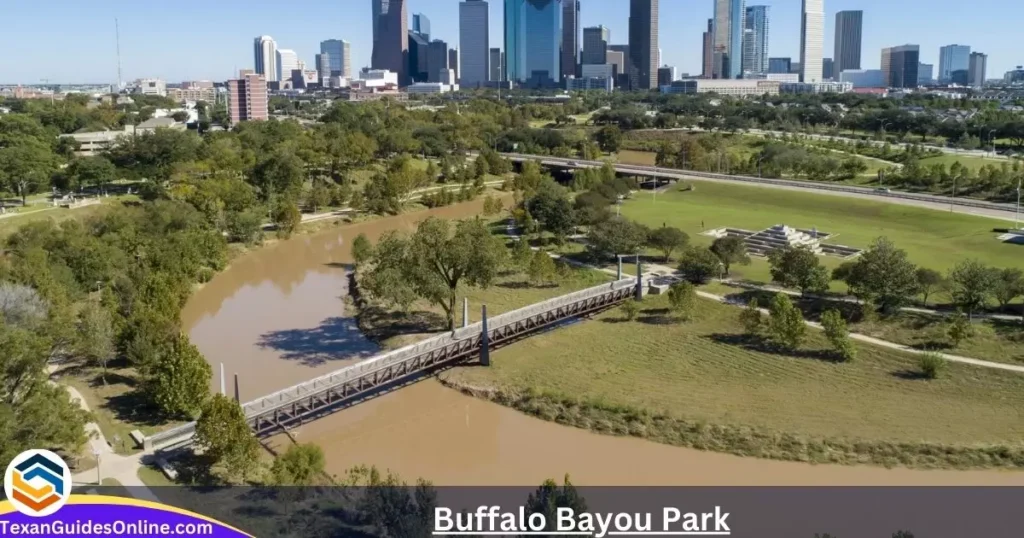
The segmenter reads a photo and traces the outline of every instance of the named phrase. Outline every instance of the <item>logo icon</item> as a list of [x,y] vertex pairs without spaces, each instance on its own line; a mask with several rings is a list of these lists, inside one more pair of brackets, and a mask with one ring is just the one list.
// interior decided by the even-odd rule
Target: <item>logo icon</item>
[[72,483],[70,470],[63,460],[52,452],[45,450],[30,450],[21,453],[11,461],[6,470],[4,478],[4,490],[7,498],[20,513],[35,517],[43,517],[54,513],[64,505],[69,497]]

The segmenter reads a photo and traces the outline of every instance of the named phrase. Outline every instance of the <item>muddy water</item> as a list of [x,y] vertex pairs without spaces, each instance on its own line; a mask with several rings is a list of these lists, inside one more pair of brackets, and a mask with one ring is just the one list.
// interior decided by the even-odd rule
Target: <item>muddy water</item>
[[[637,439],[603,436],[535,419],[498,405],[464,396],[429,379],[301,427],[297,432],[300,441],[320,444],[327,454],[329,470],[335,474],[362,463],[390,469],[407,479],[422,477],[444,485],[534,485],[546,478],[570,474],[576,484],[713,485],[1024,485],[1024,473],[890,470],[866,467],[824,466],[744,458],[667,446]],[[409,229],[428,214],[454,218],[479,212],[480,202],[369,222],[281,242],[243,257],[195,294],[182,314],[193,341],[214,366],[215,376],[221,362],[229,376],[238,372],[242,400],[256,397],[342,366],[375,351],[376,347],[360,335],[341,299],[346,289],[345,264],[350,261],[349,243],[360,232],[374,239],[389,229]],[[272,439],[270,444],[284,448],[287,438]]]

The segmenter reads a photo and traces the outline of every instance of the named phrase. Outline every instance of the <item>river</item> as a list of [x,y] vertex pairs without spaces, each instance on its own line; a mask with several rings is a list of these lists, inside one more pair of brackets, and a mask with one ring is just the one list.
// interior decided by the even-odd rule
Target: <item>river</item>
[[[560,479],[566,472],[579,485],[1024,485],[1024,473],[993,471],[929,471],[809,464],[752,459],[669,446],[634,438],[605,436],[536,419],[498,405],[457,393],[429,379],[299,427],[296,432],[300,442],[313,442],[325,448],[330,472],[338,474],[355,465],[365,464],[392,470],[409,482],[421,477],[440,485],[536,485],[546,478]],[[193,341],[215,368],[212,390],[219,390],[219,364],[223,364],[228,377],[237,374],[243,402],[338,368],[378,351],[376,345],[362,336],[344,303],[351,240],[361,232],[374,240],[387,230],[410,229],[429,214],[452,219],[479,213],[483,203],[477,202],[343,226],[313,235],[299,236],[244,255],[193,295],[183,312],[183,319]],[[273,449],[284,449],[290,441],[282,435],[268,441]]]

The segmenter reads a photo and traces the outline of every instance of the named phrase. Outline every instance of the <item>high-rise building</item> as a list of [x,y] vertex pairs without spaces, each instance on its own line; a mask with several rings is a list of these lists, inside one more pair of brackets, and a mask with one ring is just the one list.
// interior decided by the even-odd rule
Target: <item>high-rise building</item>
[[490,72],[489,80],[492,82],[497,82],[501,81],[501,68],[503,64],[503,58],[504,56],[500,48],[490,48],[489,57],[489,74]]
[[602,26],[583,28],[583,51],[581,57],[581,64],[588,65],[597,65],[607,63],[607,55],[610,38],[610,30],[602,25]]
[[323,52],[315,55],[315,61],[318,78],[322,81],[331,77],[331,55]]
[[928,86],[934,84],[933,72],[934,70],[934,65],[932,64],[919,63],[918,68],[918,86]]
[[823,80],[831,80],[836,78],[834,71],[834,62],[832,58],[823,58],[822,63],[822,76]]
[[790,73],[792,64],[791,58],[787,57],[768,58],[768,73],[775,74],[781,74]]
[[940,48],[940,53],[938,81],[944,84],[952,83],[966,85],[968,80],[971,48],[965,45],[952,44]]
[[484,86],[491,79],[489,55],[490,51],[489,34],[489,3],[484,0],[465,0],[459,4],[459,23],[460,41],[459,46],[462,56],[462,68],[456,67],[456,62],[449,60],[450,68],[456,70],[456,76],[461,78],[460,83],[462,87],[474,88]]
[[561,80],[565,81],[569,76],[578,76],[578,70],[581,41],[580,8],[580,0],[563,0],[561,55]]
[[659,0],[630,0],[629,33],[630,63],[630,78],[636,82],[632,87],[638,89],[650,89],[657,88],[657,78],[659,42]]
[[448,56],[449,54],[449,69],[453,70],[456,80],[460,80],[461,74],[461,66],[459,50],[456,48],[452,48],[454,49],[449,49]]
[[713,78],[722,78],[733,79],[740,78],[743,66],[742,61],[743,31],[745,27],[745,17],[746,13],[744,0],[715,0],[714,5],[713,30]]
[[421,35],[425,40],[430,41],[431,27],[429,18],[425,15],[421,13],[415,13],[412,18],[412,31]]
[[407,72],[411,82],[427,82],[429,77],[428,54],[429,42],[420,34],[410,30],[408,33],[408,68]]
[[702,78],[712,78],[713,68],[713,60],[714,56],[713,51],[714,44],[713,37],[713,27],[714,19],[708,19],[707,27],[707,31],[702,34],[703,41],[702,60]]
[[882,49],[881,60],[881,70],[887,87],[896,88],[912,88],[917,87],[919,75],[918,71],[920,54],[918,45],[901,45],[903,46],[891,47]]
[[801,51],[801,72],[800,81],[806,83],[817,83],[822,81],[822,70],[824,27],[824,0],[802,0]]
[[340,77],[351,78],[351,49],[349,41],[334,39],[322,41],[320,44],[320,53],[329,55],[330,63],[330,76],[336,76]]
[[834,63],[833,78],[839,79],[838,74],[845,70],[859,70],[861,65],[862,32],[863,20],[863,11],[857,10],[841,11],[836,13],[835,28]]
[[278,80],[277,75],[278,71],[277,66],[277,51],[276,42],[269,36],[264,35],[254,39],[254,71],[258,74],[263,75],[267,81],[274,81]]
[[426,65],[428,82],[443,82],[442,79],[450,69],[449,64],[448,49],[448,45],[445,41],[435,39],[428,44]]
[[376,16],[374,22],[374,39],[371,63],[373,69],[392,71],[398,75],[399,86],[404,86],[409,83],[408,66],[409,47],[408,40],[408,18],[405,0],[372,0],[373,12]]
[[298,55],[292,49],[278,49],[276,53],[276,65],[277,69],[276,80],[282,82],[290,79],[292,71],[300,68]]
[[261,74],[253,73],[241,74],[239,78],[227,81],[228,111],[231,124],[237,124],[243,121],[268,120],[268,108],[267,79]]
[[[769,36],[769,19],[770,7],[762,5],[746,6],[745,15],[745,30],[744,39],[749,39],[749,44],[744,43],[743,71],[756,74],[763,74],[768,72]],[[745,32],[750,31],[749,37]]]
[[754,33],[752,29],[746,28],[743,30],[742,47],[742,52],[741,56],[742,60],[742,74],[744,78],[753,73],[754,67]]
[[563,4],[563,0],[505,0],[504,29],[506,62],[505,71],[507,80],[532,88],[555,87],[559,86],[560,76]]
[[617,79],[618,75],[625,73],[626,69],[626,56],[623,51],[612,50],[610,47],[606,54],[606,63],[612,67],[613,77]]
[[659,68],[657,72],[658,74],[658,87],[671,85],[672,81],[676,80],[676,72],[675,67],[665,65]]
[[972,52],[970,56],[968,82],[970,86],[977,88],[983,87],[986,79],[987,59],[987,55],[979,52]]

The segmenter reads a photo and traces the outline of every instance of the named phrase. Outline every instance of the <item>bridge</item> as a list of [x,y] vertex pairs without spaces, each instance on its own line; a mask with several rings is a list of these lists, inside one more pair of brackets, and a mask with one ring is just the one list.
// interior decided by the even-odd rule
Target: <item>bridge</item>
[[[555,326],[564,321],[600,312],[629,298],[642,296],[644,283],[638,266],[637,277],[618,280],[547,300],[488,319],[483,305],[481,321],[365,360],[242,404],[242,408],[249,425],[258,437],[266,437],[398,388],[439,370],[479,357],[482,365],[489,365],[489,350],[511,343]],[[145,438],[142,443],[146,451],[179,448],[191,445],[197,423],[191,422]]]
[[[810,181],[788,180],[703,172],[662,167],[611,163],[616,171],[621,174],[650,178],[655,180],[676,181],[684,179],[706,179],[768,185],[842,193],[900,199],[973,208],[1004,213],[1007,218],[1018,212],[1016,204],[990,202],[937,195],[914,193]],[[534,161],[544,166],[568,170],[601,167],[608,163],[604,161],[587,160],[538,155],[530,155],[514,153],[501,153],[502,156],[514,162]]]

